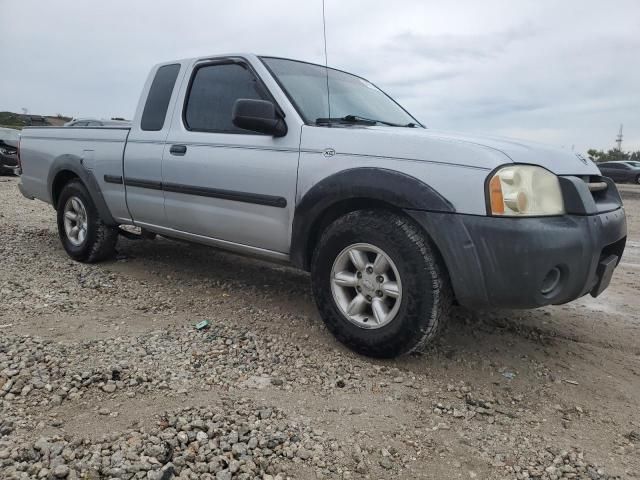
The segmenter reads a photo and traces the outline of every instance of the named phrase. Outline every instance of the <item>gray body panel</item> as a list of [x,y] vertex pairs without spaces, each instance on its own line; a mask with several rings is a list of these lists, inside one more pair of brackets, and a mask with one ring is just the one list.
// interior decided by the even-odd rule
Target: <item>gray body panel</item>
[[23,171],[21,177],[22,190],[33,197],[52,204],[51,183],[56,174],[56,169],[62,158],[65,164],[72,164],[78,169],[82,169],[93,176],[113,217],[123,223],[129,221],[129,215],[126,206],[124,185],[104,182],[104,175],[113,175],[122,176],[122,159],[127,136],[129,132],[129,128],[108,128],[38,127],[40,128],[25,128],[21,136],[21,154]]
[[[409,175],[432,187],[452,204],[457,212],[486,215],[484,182],[489,172],[501,164],[510,163],[510,159],[497,150],[461,142],[429,137],[430,130],[418,129],[402,129],[391,127],[359,127],[327,128],[312,126],[304,126],[302,135],[298,199],[302,198],[316,184],[328,176],[341,171],[361,167],[390,169]],[[415,148],[415,142],[408,148],[397,141],[397,135],[403,136],[407,135],[419,139],[419,149]],[[334,156],[324,156],[325,149],[335,150]]]
[[[164,182],[181,185],[234,191],[285,198],[287,203],[284,208],[172,191],[165,192],[165,210],[167,226],[182,231],[284,253],[288,252],[297,173],[298,154],[296,150],[279,149],[271,137],[260,137],[256,143],[265,143],[254,147],[233,144],[237,135],[184,132],[171,135],[172,144],[187,145],[187,154],[176,158],[165,148],[162,171]],[[205,140],[218,140],[220,143],[205,143]],[[218,138],[201,138],[205,136]]]

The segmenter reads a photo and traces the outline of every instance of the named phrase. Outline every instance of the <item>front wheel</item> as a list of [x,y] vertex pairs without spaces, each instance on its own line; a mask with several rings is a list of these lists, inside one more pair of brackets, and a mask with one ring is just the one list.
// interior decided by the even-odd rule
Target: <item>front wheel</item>
[[638,175],[637,177],[636,175],[635,182],[636,184],[640,184],[640,175]]
[[65,185],[59,197],[57,207],[57,221],[59,235],[64,248],[68,255],[78,261],[90,263],[106,259],[114,254],[118,235],[118,231],[116,227],[106,225],[101,218],[85,186],[78,180],[74,180]]
[[311,271],[315,301],[326,325],[340,341],[356,351],[369,356],[387,358],[424,349],[439,333],[447,320],[452,300],[452,292],[446,271],[433,247],[420,229],[411,221],[397,214],[381,210],[364,210],[350,213],[338,219],[325,230],[313,255]]

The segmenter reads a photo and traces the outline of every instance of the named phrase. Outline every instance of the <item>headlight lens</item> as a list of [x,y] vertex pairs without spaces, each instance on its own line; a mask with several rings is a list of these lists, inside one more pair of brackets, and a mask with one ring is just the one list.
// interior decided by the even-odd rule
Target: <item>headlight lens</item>
[[490,211],[492,215],[507,216],[538,216],[559,215],[565,213],[563,200],[559,182],[556,175],[541,167],[528,165],[514,165],[501,168],[490,178],[488,191]]

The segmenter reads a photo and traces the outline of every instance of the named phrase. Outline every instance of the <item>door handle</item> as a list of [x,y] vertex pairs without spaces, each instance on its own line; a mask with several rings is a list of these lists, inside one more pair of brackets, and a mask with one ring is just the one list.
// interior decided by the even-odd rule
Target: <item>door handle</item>
[[185,154],[188,148],[184,145],[172,145],[170,148],[170,154],[174,155],[181,156]]

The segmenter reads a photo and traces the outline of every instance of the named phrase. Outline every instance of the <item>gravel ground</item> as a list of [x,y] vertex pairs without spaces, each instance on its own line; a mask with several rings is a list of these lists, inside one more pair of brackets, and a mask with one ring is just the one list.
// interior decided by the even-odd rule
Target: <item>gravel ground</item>
[[[447,478],[591,478],[640,478],[640,318],[637,293],[640,286],[640,188],[624,187],[630,232],[628,249],[610,288],[598,299],[586,297],[568,305],[522,312],[500,311],[473,313],[459,308],[442,340],[427,353],[386,362],[359,357],[338,344],[325,329],[312,304],[308,275],[294,270],[162,238],[152,241],[120,240],[118,258],[95,266],[71,262],[59,245],[52,208],[42,203],[23,199],[16,189],[17,178],[0,178],[0,478],[274,479]],[[198,332],[193,325],[207,318],[211,327]]]

